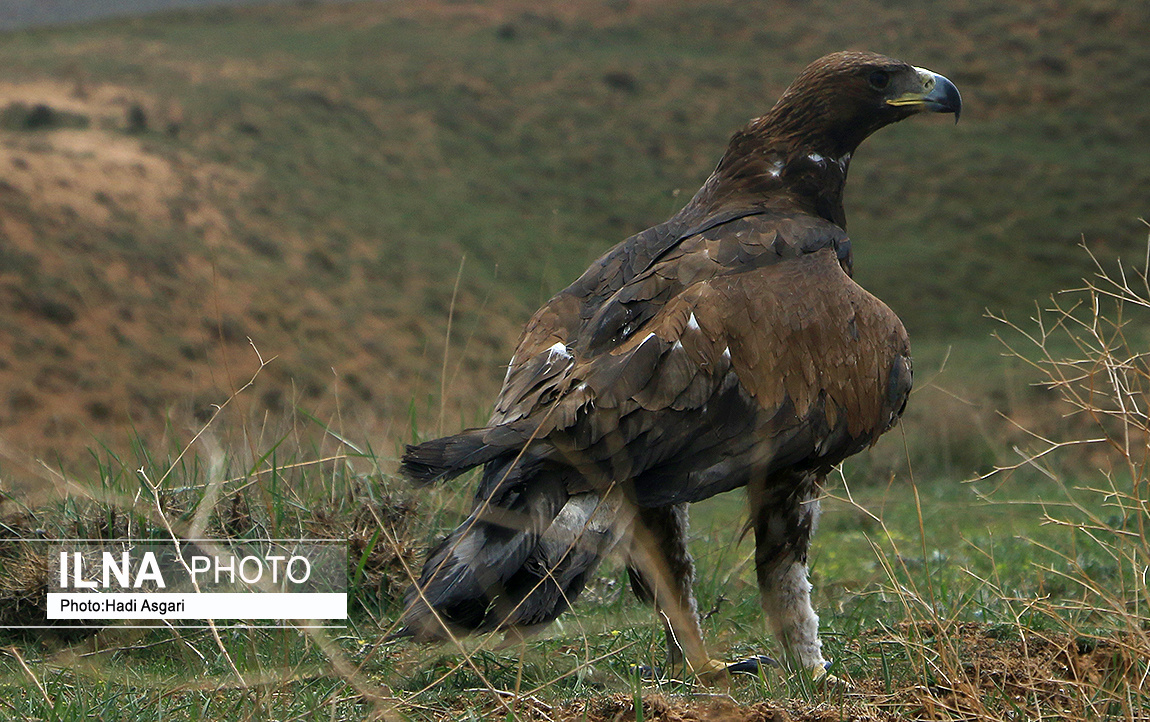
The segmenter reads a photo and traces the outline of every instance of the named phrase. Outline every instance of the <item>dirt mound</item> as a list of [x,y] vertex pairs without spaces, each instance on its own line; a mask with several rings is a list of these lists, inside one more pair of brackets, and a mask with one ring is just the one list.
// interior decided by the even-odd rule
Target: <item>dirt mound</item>
[[[1145,639],[1073,637],[1063,632],[1026,630],[1012,625],[992,626],[975,623],[960,623],[940,632],[933,624],[900,625],[897,636],[940,648],[938,681],[929,687],[919,684],[906,687],[892,696],[924,719],[1003,719],[1006,707],[1027,712],[1026,718],[1059,715],[1072,719],[1104,717],[1110,705],[1121,701],[1114,697],[1137,671],[1135,661],[1147,653]],[[871,640],[890,639],[889,635],[875,632]]]
[[[657,694],[642,696],[642,719],[654,722],[787,722],[793,718],[780,708],[763,703],[745,707],[725,697],[717,697],[704,701],[669,698]],[[585,720],[589,722],[624,722],[637,720],[634,698],[620,694],[571,705],[563,709],[555,719],[565,721]]]
[[[792,699],[742,704],[727,695],[717,694],[686,698],[668,697],[658,694],[649,694],[642,697],[642,720],[656,722],[838,722],[901,719],[883,712],[853,703],[832,704],[826,703],[813,703]],[[615,695],[569,705],[548,717],[565,722],[631,722],[637,719],[633,697],[625,695]]]
[[260,366],[259,352],[278,357],[250,397],[232,405],[232,423],[259,419],[268,432],[268,411],[276,414],[270,433],[281,433],[285,415],[303,398],[309,411],[327,418],[336,401],[319,399],[338,383],[358,398],[372,396],[353,370],[333,377],[331,365],[313,363],[308,350],[321,334],[326,346],[345,346],[335,357],[362,366],[369,337],[400,336],[393,322],[369,322],[374,330],[362,335],[340,333],[331,300],[283,280],[287,276],[309,274],[305,239],[284,237],[280,229],[244,215],[240,201],[259,182],[251,173],[199,156],[185,143],[172,142],[181,133],[182,109],[131,87],[56,80],[0,83],[0,365],[0,456],[9,465],[8,490],[36,489],[46,494],[58,481],[35,460],[74,471],[91,465],[93,451],[129,452],[133,434],[163,448],[189,438]]
[[[158,104],[140,92],[109,85],[90,88],[56,81],[0,84],[0,107],[11,129],[42,132],[5,132],[0,148],[0,168],[8,185],[29,197],[32,206],[44,212],[77,216],[92,223],[107,224],[115,213],[125,213],[155,222],[168,219],[170,203],[184,188],[171,160],[148,150],[139,135],[159,113],[146,110]],[[26,234],[14,234],[14,240],[27,251],[28,239]]]

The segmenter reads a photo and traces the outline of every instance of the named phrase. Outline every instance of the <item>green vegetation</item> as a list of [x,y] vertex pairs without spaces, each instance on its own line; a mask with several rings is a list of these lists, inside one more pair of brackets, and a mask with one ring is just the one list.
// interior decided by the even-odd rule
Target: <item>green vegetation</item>
[[30,131],[55,128],[85,128],[88,124],[88,119],[82,115],[54,110],[49,105],[39,104],[30,107],[22,103],[15,102],[0,110],[0,128],[7,130],[18,130]]

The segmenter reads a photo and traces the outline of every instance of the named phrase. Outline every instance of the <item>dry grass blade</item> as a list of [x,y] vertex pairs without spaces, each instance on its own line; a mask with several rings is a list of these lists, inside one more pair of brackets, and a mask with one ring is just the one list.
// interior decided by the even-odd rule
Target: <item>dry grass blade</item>
[[9,647],[7,650],[17,661],[22,669],[33,682],[50,708],[54,707],[53,701],[47,692],[40,680],[30,668],[25,661],[19,650],[14,647]]

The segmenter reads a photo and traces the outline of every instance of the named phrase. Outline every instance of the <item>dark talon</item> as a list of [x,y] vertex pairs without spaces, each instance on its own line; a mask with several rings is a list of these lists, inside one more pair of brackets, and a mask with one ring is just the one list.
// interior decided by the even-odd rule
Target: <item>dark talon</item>
[[781,666],[777,660],[765,655],[761,655],[727,665],[726,669],[728,673],[737,673],[757,675],[763,668],[770,667],[778,668]]

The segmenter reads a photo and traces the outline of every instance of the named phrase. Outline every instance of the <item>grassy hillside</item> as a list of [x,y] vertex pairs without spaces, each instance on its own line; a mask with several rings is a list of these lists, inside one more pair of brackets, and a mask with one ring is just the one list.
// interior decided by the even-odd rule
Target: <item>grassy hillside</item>
[[547,6],[515,0],[421,2],[208,11],[5,34],[0,51],[0,429],[8,466],[37,454],[75,465],[102,442],[119,449],[132,429],[149,439],[184,436],[260,366],[254,349],[271,362],[235,411],[273,435],[283,432],[282,413],[297,404],[385,446],[408,434],[412,411],[423,429],[472,423],[483,417],[519,328],[532,310],[611,244],[674,213],[706,176],[733,130],[768,107],[804,63],[834,49],[864,46],[948,74],[967,102],[959,126],[921,117],[883,131],[864,146],[853,164],[847,199],[858,278],[904,317],[927,369],[938,367],[948,345],[957,347],[944,380],[951,391],[986,386],[986,360],[995,358],[986,307],[1023,317],[1035,300],[1088,272],[1080,241],[1105,256],[1142,246],[1150,170],[1150,7],[1120,2],[1040,3],[1007,7],[986,0],[934,3],[572,2]]

